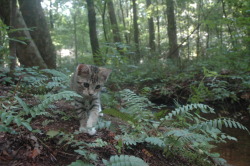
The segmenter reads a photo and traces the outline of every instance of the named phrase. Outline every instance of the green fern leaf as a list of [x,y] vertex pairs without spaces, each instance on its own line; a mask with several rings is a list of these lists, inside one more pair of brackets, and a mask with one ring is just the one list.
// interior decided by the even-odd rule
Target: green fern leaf
[[116,156],[111,156],[110,160],[109,161],[103,160],[103,163],[107,166],[148,166],[148,164],[141,159],[137,157],[133,156],[123,155],[117,156],[119,155],[114,155]]
[[160,147],[165,147],[165,145],[164,140],[163,142],[160,138],[156,137],[147,137],[145,140],[146,142],[151,144],[156,145]]
[[28,122],[22,122],[20,123],[30,131],[32,131],[32,128]]
[[15,98],[19,103],[21,105],[23,109],[26,114],[27,116],[30,111],[30,108],[28,106],[22,99],[17,96],[15,96]]

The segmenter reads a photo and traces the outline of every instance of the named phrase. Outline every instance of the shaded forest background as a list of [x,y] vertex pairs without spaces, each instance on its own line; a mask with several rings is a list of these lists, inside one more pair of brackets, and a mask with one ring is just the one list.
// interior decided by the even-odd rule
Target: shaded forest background
[[[239,57],[239,59],[249,54],[249,38],[250,33],[249,26],[249,2],[245,1],[224,0],[216,1],[167,0],[165,1],[159,0],[155,1],[147,0],[134,0],[130,1],[124,0],[88,1],[80,1],[76,0],[72,1],[42,1],[43,9],[40,1],[18,0],[18,6],[16,0],[11,1],[5,0],[1,1],[1,21],[1,64],[14,58],[8,58],[6,50],[9,48],[11,57],[18,57],[21,64],[28,66],[38,66],[42,68],[56,68],[56,62],[59,67],[69,64],[88,63],[93,63],[98,65],[111,64],[118,65],[124,63],[128,63],[137,64],[141,63],[146,59],[155,59],[166,62],[166,59],[173,59],[179,63],[180,67],[185,65],[187,61],[192,61],[199,58],[209,59],[218,56],[227,56],[227,59]],[[71,56],[66,57],[63,55],[63,49],[69,51]]]
[[[227,162],[214,149],[215,144],[237,140],[224,132],[226,128],[234,128],[240,141],[240,135],[249,140],[249,131],[244,125],[249,126],[250,110],[250,1],[242,0],[0,0],[0,149],[0,164],[46,165],[111,165],[118,162],[123,163],[146,165],[196,165],[200,166],[223,165]],[[86,134],[77,132],[79,125],[71,103],[76,94],[68,89],[71,75],[79,63],[91,64],[112,68],[112,73],[101,97],[104,116],[97,125],[98,133],[92,137]],[[242,141],[232,147],[239,148],[240,153],[236,151],[230,156],[237,156],[236,161],[248,165],[250,148],[249,141]],[[223,147],[222,152],[226,152],[227,147]]]

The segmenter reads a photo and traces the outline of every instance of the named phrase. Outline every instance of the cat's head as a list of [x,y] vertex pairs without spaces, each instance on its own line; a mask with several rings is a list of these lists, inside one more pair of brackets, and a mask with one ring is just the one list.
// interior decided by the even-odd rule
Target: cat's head
[[76,72],[76,83],[77,83],[81,94],[82,94],[85,96],[94,96],[98,94],[101,91],[102,87],[107,80],[109,76],[112,71],[113,70],[101,67],[97,67],[92,65],[83,64],[79,64],[77,67]]

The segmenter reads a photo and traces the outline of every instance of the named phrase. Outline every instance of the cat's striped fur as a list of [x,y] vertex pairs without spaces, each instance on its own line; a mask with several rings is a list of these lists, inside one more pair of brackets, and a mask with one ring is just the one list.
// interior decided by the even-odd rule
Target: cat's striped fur
[[78,116],[80,120],[80,126],[79,131],[88,133],[93,136],[96,132],[95,125],[97,123],[99,115],[101,111],[100,92],[104,84],[107,80],[111,72],[111,70],[105,68],[93,66],[94,65],[79,64],[76,69],[73,76],[72,75],[71,86],[70,84],[71,89],[81,95],[84,98],[75,98],[75,107],[78,114]]

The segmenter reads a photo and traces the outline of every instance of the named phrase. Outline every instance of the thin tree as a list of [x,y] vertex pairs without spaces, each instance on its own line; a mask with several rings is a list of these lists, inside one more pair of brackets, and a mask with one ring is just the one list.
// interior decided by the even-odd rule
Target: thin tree
[[[114,7],[113,1],[111,0],[107,0],[107,4],[109,13],[110,23],[111,21],[111,26],[113,33],[113,39],[116,44],[120,44],[122,42],[119,29],[117,21],[115,12]],[[118,46],[117,45],[117,49],[120,54],[123,55],[122,48]]]
[[89,30],[90,40],[92,51],[94,62],[97,65],[103,65],[103,61],[101,56],[100,55],[99,41],[98,40],[96,26],[96,14],[94,5],[94,1],[92,0],[86,0],[87,4],[88,16]]
[[137,57],[136,58],[138,61],[140,58],[140,52],[139,37],[139,31],[138,20],[137,9],[136,0],[132,0],[133,14],[133,21],[134,37],[134,42],[135,44]]
[[[149,46],[152,52],[155,52],[155,34],[154,23],[153,18],[151,13],[153,12],[149,12],[150,14],[148,17],[148,26],[149,30],[148,28],[149,38]],[[152,5],[151,0],[146,0],[147,8],[149,10],[153,10],[151,9]]]
[[176,23],[174,9],[174,1],[172,0],[167,0],[167,13],[168,27],[167,27],[169,42],[169,52],[168,56],[173,59],[179,59],[179,50],[177,42],[177,36]]
[[[123,0],[119,0],[119,5],[121,13],[121,17],[123,18],[121,18],[124,29],[126,29],[127,24],[126,26],[126,24],[124,11],[124,7],[122,1]],[[129,43],[129,35],[126,30],[124,33],[125,40],[128,45]]]
[[[17,48],[16,46],[16,42],[12,40],[9,41],[10,58],[10,74],[12,75],[16,67],[16,56],[17,58],[16,53],[17,53],[16,48]],[[17,1],[15,0],[10,0],[10,28],[13,29],[16,27],[16,18],[17,14],[16,16]],[[15,37],[15,33],[14,31],[11,33],[9,33],[10,38],[14,38]]]

